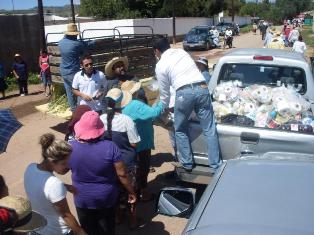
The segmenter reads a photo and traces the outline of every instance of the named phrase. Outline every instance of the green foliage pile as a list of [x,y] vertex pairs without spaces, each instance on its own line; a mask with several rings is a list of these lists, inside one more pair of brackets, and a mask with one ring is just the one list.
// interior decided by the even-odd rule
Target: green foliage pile
[[67,102],[67,98],[66,94],[63,94],[63,95],[56,97],[49,102],[48,107],[48,111],[54,113],[60,113],[65,112],[68,108],[69,107]]

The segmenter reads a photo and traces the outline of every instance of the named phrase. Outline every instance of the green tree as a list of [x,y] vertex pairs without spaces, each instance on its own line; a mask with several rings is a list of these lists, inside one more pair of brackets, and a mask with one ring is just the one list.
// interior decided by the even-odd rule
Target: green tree
[[240,10],[239,14],[243,16],[257,16],[259,12],[260,8],[259,10],[259,4],[251,2],[249,3],[248,3],[242,6]]

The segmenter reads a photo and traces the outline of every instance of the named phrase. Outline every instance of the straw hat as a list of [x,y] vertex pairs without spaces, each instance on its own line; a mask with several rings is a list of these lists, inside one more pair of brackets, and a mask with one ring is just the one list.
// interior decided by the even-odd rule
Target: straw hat
[[141,83],[139,82],[137,82],[130,80],[123,82],[121,86],[121,90],[123,91],[127,91],[131,94],[133,95],[136,92],[141,88]]
[[47,225],[47,221],[46,220],[43,216],[36,212],[32,211],[31,205],[30,201],[26,199],[21,197],[11,196],[7,196],[1,199],[0,200],[0,206],[15,210],[18,216],[18,220],[13,229],[16,232],[20,232],[24,233],[37,230]]
[[281,32],[276,30],[274,33],[274,35],[278,37],[281,36]]
[[77,25],[73,23],[71,23],[67,25],[67,31],[63,33],[65,34],[68,35],[78,35],[80,33],[77,28]]
[[270,33],[274,34],[276,32],[276,28],[275,27],[271,27],[269,31]]
[[132,95],[128,92],[127,91],[123,91],[117,88],[112,88],[114,89],[109,90],[106,96],[108,98],[110,98],[115,101],[116,105],[114,106],[117,108],[123,108],[128,104],[130,103],[132,99]]
[[113,77],[114,75],[114,73],[112,69],[115,64],[119,62],[122,62],[124,64],[125,70],[127,70],[129,65],[128,59],[127,56],[123,56],[125,57],[115,57],[108,62],[105,67],[105,74],[110,77]]
[[105,131],[104,125],[100,118],[98,113],[94,111],[86,111],[82,116],[80,120],[74,125],[74,129],[75,135],[78,138],[82,140],[88,140],[95,139],[101,136],[102,136]]

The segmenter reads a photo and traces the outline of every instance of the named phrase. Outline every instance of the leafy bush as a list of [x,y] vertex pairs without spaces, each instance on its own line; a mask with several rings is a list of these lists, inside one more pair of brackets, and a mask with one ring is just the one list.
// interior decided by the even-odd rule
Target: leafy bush
[[[7,91],[11,91],[16,90],[18,89],[18,85],[15,77],[11,77],[11,76],[6,78],[6,83],[8,86],[8,87]],[[41,82],[40,78],[38,78],[38,74],[33,73],[29,73],[28,82],[28,84],[40,84]]]
[[252,29],[252,25],[250,24],[248,25],[247,25],[240,27],[240,33],[249,33]]
[[304,26],[302,32],[301,30],[301,34],[303,37],[304,41],[308,47],[309,46],[314,47],[314,37],[313,32],[311,26]]

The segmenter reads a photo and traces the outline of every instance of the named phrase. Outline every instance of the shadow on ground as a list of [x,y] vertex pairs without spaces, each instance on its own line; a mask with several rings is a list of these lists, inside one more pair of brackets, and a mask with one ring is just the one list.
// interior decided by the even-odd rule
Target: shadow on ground
[[55,126],[49,127],[53,130],[56,131],[65,135],[66,134],[69,121],[66,121],[62,123],[59,123]]
[[[147,202],[139,202],[137,205],[137,212],[138,216],[142,222],[140,227],[135,230],[130,230],[128,227],[128,221],[126,217],[122,224],[118,225],[116,230],[118,235],[130,234],[145,235],[149,233],[149,235],[167,235],[170,233],[165,230],[163,222],[159,221],[152,221],[157,215],[155,211],[158,198],[160,190],[165,187],[182,187],[191,188],[195,189],[195,193],[196,203],[198,202],[202,195],[207,185],[201,185],[188,183],[184,183],[178,180],[174,172],[169,171],[157,175],[155,179],[151,180],[148,184],[149,189],[155,196],[154,200]],[[160,153],[152,156],[152,166],[160,166],[163,162],[168,161],[172,161],[172,155],[168,153]],[[184,228],[182,226],[182,231]]]

